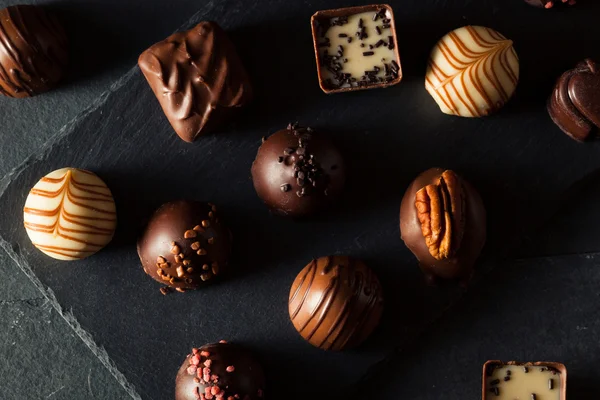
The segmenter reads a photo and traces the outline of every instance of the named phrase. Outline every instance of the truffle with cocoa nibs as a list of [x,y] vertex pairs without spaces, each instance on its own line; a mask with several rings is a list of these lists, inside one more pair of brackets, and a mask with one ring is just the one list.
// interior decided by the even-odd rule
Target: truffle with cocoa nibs
[[188,356],[179,370],[176,379],[175,400],[208,400],[212,399],[219,400],[259,400],[264,398],[265,378],[261,366],[247,350],[240,346],[222,341],[218,343],[209,344],[199,348],[194,348]]
[[464,282],[468,281],[486,240],[486,212],[481,197],[474,187],[451,170],[432,168],[419,175],[411,184],[403,197],[400,209],[400,228],[402,240],[415,256],[429,281],[439,278],[444,279],[458,279]]
[[138,241],[137,248],[140,259],[145,272],[157,281],[181,292],[190,289],[195,289],[212,282],[225,271],[231,254],[231,234],[227,227],[223,224],[218,215],[216,206],[208,203],[184,200],[165,203],[152,216],[145,230]]
[[343,189],[345,181],[345,167],[343,159],[339,151],[328,138],[310,128],[301,128],[297,124],[289,124],[287,128],[279,131],[267,138],[262,144],[259,149],[251,170],[254,186],[258,195],[273,212],[286,216],[299,217],[310,215],[322,210],[333,203],[340,195]]

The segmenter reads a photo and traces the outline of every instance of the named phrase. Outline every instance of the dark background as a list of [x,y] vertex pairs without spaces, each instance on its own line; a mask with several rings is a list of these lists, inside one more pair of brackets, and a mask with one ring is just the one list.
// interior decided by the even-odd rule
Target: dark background
[[[600,56],[599,3],[583,2],[573,9],[537,10],[516,1],[417,1],[393,1],[404,76],[401,85],[385,90],[326,96],[318,90],[309,27],[309,16],[317,10],[350,4],[339,1],[299,2],[273,1],[247,5],[237,2],[88,1],[47,3],[64,21],[72,39],[72,75],[57,91],[29,100],[0,99],[3,116],[0,197],[0,228],[4,293],[0,299],[2,398],[128,398],[169,399],[173,392],[173,375],[190,346],[224,338],[242,342],[256,350],[267,368],[271,398],[324,398],[333,396],[383,398],[479,398],[481,365],[489,358],[566,361],[569,371],[570,398],[584,399],[596,389],[598,285],[599,277],[596,255],[555,256],[597,251],[596,171],[599,165],[597,144],[578,145],[562,134],[548,119],[543,105],[557,76],[585,56]],[[225,132],[189,145],[177,139],[136,67],[121,77],[133,65],[140,51],[180,26],[211,18],[230,31],[255,85],[257,99]],[[415,261],[400,242],[396,215],[404,188],[417,173],[434,165],[457,169],[480,189],[490,213],[489,240],[478,274],[466,295],[456,286],[425,287]],[[310,347],[291,329],[285,304],[290,281],[310,257],[338,252],[365,258],[384,282],[388,304],[382,326],[365,346],[347,353],[331,354]],[[164,298],[139,267],[133,244],[145,217],[163,201],[182,197],[212,200],[222,207],[236,238],[236,272],[228,281],[204,291]],[[293,119],[329,132],[345,152],[351,166],[351,178],[346,198],[334,212],[305,223],[271,217],[253,193],[248,177],[250,164],[263,135],[274,132]],[[114,192],[121,220],[114,244],[88,260],[76,263],[54,262],[32,248],[21,226],[21,208],[28,190],[45,173],[68,164],[96,171]],[[447,31],[466,24],[488,25],[514,40],[521,62],[521,81],[515,98],[497,115],[477,121],[443,116],[423,88],[423,74],[430,49]]]

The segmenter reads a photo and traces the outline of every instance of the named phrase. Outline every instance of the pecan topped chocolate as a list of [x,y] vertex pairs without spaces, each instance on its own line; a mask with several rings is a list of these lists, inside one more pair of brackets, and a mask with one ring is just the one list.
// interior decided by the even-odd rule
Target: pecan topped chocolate
[[188,31],[176,33],[149,48],[140,55],[138,64],[159,101],[169,121],[177,133],[184,141],[193,142],[199,136],[215,129],[233,110],[242,106],[249,102],[252,96],[251,86],[246,72],[232,43],[221,28],[216,23],[204,21]]
[[434,168],[424,172],[415,179],[406,192],[402,201],[400,212],[400,224],[401,236],[407,246],[417,258],[421,267],[429,279],[435,278],[468,280],[485,242],[486,234],[486,213],[481,198],[475,189],[453,171]]
[[464,227],[465,221],[463,212],[464,206],[464,199],[462,185],[459,178],[453,171],[447,170],[440,177],[437,183],[427,185],[416,193],[415,203],[423,235],[430,253],[437,261],[453,257],[460,246],[464,233]]

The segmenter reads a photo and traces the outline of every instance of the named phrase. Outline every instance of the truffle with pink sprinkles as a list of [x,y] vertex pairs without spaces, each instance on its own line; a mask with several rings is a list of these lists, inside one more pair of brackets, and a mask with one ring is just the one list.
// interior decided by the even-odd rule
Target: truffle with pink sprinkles
[[561,2],[568,5],[575,5],[577,0],[525,0],[526,3],[533,6],[549,9],[553,7],[555,3],[559,3]]
[[176,380],[175,400],[262,400],[265,383],[264,373],[260,365],[248,351],[238,345],[230,344],[224,341],[218,343],[210,344],[192,350],[179,370]]

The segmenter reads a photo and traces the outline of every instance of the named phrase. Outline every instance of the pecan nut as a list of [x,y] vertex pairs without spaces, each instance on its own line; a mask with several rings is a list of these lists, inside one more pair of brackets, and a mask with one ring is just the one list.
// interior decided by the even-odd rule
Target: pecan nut
[[465,203],[463,189],[460,178],[451,170],[445,170],[436,183],[425,186],[416,193],[415,204],[423,236],[430,253],[437,260],[452,258],[459,249],[464,234],[465,220]]

